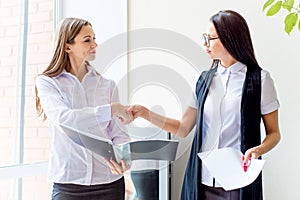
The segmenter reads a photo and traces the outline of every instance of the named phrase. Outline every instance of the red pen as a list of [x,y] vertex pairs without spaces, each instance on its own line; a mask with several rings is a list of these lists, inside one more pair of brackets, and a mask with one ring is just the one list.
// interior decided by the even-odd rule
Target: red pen
[[246,163],[245,162],[243,166],[244,172],[246,172],[248,167]]
[[248,168],[248,167],[250,164],[250,159],[246,164],[244,161],[245,157],[244,159],[244,154],[242,157],[243,168],[244,172],[246,172]]

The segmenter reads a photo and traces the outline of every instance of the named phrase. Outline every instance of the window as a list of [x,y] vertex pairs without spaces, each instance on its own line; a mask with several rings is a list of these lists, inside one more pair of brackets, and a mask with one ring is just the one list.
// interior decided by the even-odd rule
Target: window
[[[37,118],[35,106],[34,79],[36,75],[44,70],[50,59],[54,32],[54,28],[57,23],[55,16],[55,4],[59,1],[47,0],[33,0],[22,3],[18,0],[12,0],[8,1],[0,0],[0,21],[1,25],[0,34],[0,62],[1,66],[0,81],[0,171],[0,186],[1,188],[0,199],[36,200],[47,199],[51,196],[52,185],[47,180],[46,170],[49,157],[50,147],[50,140],[47,125],[42,122],[42,118]],[[126,195],[128,199],[131,195],[132,191],[127,188]],[[130,181],[127,181],[127,187],[132,188]]]
[[54,9],[53,0],[34,0],[29,2],[14,0],[6,1],[2,0],[0,4],[0,40],[1,44],[0,51],[0,62],[1,66],[0,81],[0,163],[0,184],[1,190],[0,199],[49,199],[51,188],[46,179],[46,175],[45,171],[49,153],[50,146],[49,137],[46,126],[36,117],[35,110],[34,77],[43,70],[48,62],[52,47],[51,43],[53,35],[54,22],[53,17]]

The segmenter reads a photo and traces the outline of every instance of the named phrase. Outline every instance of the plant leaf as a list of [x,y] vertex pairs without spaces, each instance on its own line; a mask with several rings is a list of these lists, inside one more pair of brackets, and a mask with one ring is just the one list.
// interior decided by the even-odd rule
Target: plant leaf
[[268,0],[263,6],[263,11],[270,5],[275,1],[273,0]]
[[300,30],[300,19],[298,22],[298,30]]
[[272,6],[271,7],[268,11],[266,15],[268,16],[272,16],[279,12],[279,10],[280,10],[282,5],[282,1],[278,1]]
[[282,8],[283,8],[289,11],[290,13],[294,5],[294,0],[285,0],[283,4],[282,3]]
[[285,32],[289,34],[290,34],[290,33],[296,24],[298,20],[298,14],[296,13],[291,13],[286,16],[284,21],[285,25]]

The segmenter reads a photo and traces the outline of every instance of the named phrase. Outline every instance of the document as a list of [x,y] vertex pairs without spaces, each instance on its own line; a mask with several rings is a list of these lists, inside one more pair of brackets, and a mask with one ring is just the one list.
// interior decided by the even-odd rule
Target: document
[[68,135],[73,141],[82,146],[106,158],[115,160],[119,163],[122,158],[127,162],[131,162],[133,160],[157,160],[174,161],[176,157],[177,150],[179,141],[175,140],[159,139],[152,139],[131,141],[121,144],[114,144],[109,140],[90,133],[78,130],[71,127],[61,126],[61,127]]
[[252,183],[258,176],[262,170],[265,162],[264,160],[255,159],[251,159],[245,172],[242,163],[242,158],[243,154],[240,151],[233,148],[221,148],[223,149],[218,149],[210,151],[199,153],[198,154],[203,164],[207,167],[211,174],[222,187],[226,190],[231,190],[244,187]]

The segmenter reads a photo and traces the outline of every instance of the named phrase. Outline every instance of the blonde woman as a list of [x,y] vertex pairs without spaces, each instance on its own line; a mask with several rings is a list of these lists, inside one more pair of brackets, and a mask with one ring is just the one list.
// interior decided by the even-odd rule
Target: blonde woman
[[[89,62],[95,59],[97,44],[95,40],[95,34],[90,23],[86,20],[74,18],[66,18],[60,24],[58,28],[56,42],[54,48],[54,54],[50,63],[43,73],[36,77],[36,105],[39,116],[43,115],[47,120],[52,140],[51,145],[52,146],[49,163],[49,179],[53,184],[52,200],[82,200],[86,199],[91,200],[107,199],[114,200],[123,200],[125,196],[125,192],[124,179],[122,174],[128,167],[124,161],[117,167],[118,175],[112,173],[104,159],[78,144],[80,140],[76,131],[77,130],[88,132],[110,140],[114,143],[120,143],[130,140],[123,123],[129,123],[132,119],[132,115],[126,111],[126,107],[118,103],[119,99],[115,83],[103,77],[91,66]],[[67,128],[72,126],[72,130]]]

